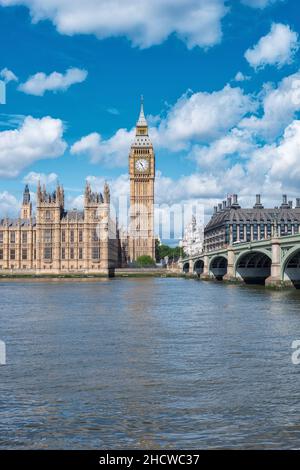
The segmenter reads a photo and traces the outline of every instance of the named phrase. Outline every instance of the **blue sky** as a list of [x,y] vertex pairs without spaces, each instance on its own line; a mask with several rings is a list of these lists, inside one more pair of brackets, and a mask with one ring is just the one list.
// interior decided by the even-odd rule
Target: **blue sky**
[[144,95],[145,107],[156,152],[157,180],[157,201],[171,203],[180,201],[201,200],[209,213],[212,206],[229,193],[238,192],[244,205],[252,204],[256,192],[262,193],[266,206],[279,202],[282,193],[287,191],[291,199],[300,195],[300,73],[299,60],[300,6],[297,0],[142,0],[122,0],[122,8],[116,9],[117,0],[73,0],[0,0],[1,78],[7,82],[7,103],[0,106],[0,209],[3,215],[16,212],[25,182],[29,182],[33,192],[38,178],[52,186],[57,178],[65,185],[68,206],[80,206],[86,176],[98,190],[108,178],[115,196],[128,192],[127,159],[134,126],[139,112],[140,94]]

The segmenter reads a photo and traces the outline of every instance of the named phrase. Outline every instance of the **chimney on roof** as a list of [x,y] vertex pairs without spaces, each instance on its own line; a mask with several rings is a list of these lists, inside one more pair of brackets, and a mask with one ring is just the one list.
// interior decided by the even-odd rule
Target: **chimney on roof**
[[227,207],[230,208],[232,203],[232,199],[230,195],[228,198],[227,196]]
[[282,203],[281,208],[288,208],[289,206],[288,202],[287,201],[287,195],[285,194],[283,195],[283,199]]
[[214,206],[214,213],[215,215],[218,211],[218,210],[217,206]]
[[224,199],[223,204],[223,210],[225,210],[227,206],[227,203]]
[[231,206],[231,207],[236,209],[240,209],[240,206],[238,202],[238,196],[239,195],[235,194],[233,196],[233,202]]
[[296,201],[296,208],[300,208],[300,198],[297,198]]
[[219,203],[218,206],[218,211],[222,211],[222,203]]
[[291,210],[292,208],[293,210],[293,201],[289,201],[288,203]]
[[261,203],[261,196],[262,195],[258,194],[256,196],[256,202],[254,208],[261,209],[263,208],[263,205]]

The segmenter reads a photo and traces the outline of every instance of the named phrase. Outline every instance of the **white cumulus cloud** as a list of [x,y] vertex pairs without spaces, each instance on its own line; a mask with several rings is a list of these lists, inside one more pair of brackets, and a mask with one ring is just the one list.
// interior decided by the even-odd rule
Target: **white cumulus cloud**
[[222,37],[221,22],[227,11],[224,0],[104,0],[43,0],[0,0],[0,5],[4,6],[21,5],[27,6],[30,10],[33,22],[48,19],[52,21],[60,33],[69,35],[78,34],[95,34],[99,39],[120,36],[127,37],[133,45],[144,48],[161,43],[174,33],[191,48],[197,46],[206,48],[219,43]]
[[249,112],[255,110],[256,104],[249,95],[245,95],[242,89],[238,87],[232,87],[227,85],[221,90],[210,93],[204,92],[193,93],[191,96],[183,95],[169,111],[166,118],[162,120],[158,128],[157,142],[159,146],[171,149],[178,149],[187,148],[192,141],[202,142],[208,142],[221,136],[238,123],[243,116]]
[[195,145],[190,153],[190,157],[194,159],[201,168],[207,169],[214,168],[219,170],[229,165],[232,158],[239,159],[247,158],[251,151],[255,149],[255,144],[250,131],[233,128],[229,133],[214,141],[209,146],[201,146]]
[[300,120],[295,120],[285,129],[284,135],[279,145],[278,145],[270,172],[271,177],[288,182],[299,185],[300,181]]
[[134,137],[134,129],[128,131],[125,129],[119,129],[111,138],[104,140],[99,133],[95,132],[83,137],[72,145],[70,152],[74,155],[80,155],[89,156],[91,163],[103,162],[107,167],[124,166],[128,163],[127,162],[129,149]]
[[[164,150],[176,152],[173,161],[180,156],[194,160],[197,164],[194,172],[174,179],[157,172],[156,187],[156,200],[159,204],[163,203],[172,204],[182,201],[189,202],[199,200],[209,213],[212,207],[229,193],[238,192],[243,205],[254,205],[255,193],[263,193],[265,205],[271,207],[275,204],[280,204],[281,194],[286,192],[292,197],[299,197],[300,171],[300,123],[297,119],[297,114],[300,109],[300,71],[282,79],[277,85],[266,83],[257,95],[246,94],[241,88],[227,85],[221,90],[209,93],[201,92],[194,93],[189,92],[180,97],[175,104],[149,121],[150,125],[149,131],[156,152],[163,156]],[[134,136],[135,128],[130,130],[120,129],[110,139],[103,139],[99,133],[95,132],[84,137],[73,145],[71,153],[89,157],[94,162],[100,162],[110,166],[127,166],[129,148]],[[117,178],[110,181],[115,197],[128,194],[128,176],[123,174],[123,179]],[[105,182],[103,177],[89,177],[92,184],[100,190]],[[77,202],[82,202],[82,195],[77,197]]]
[[21,91],[27,94],[38,96],[43,96],[46,91],[64,91],[68,89],[71,85],[82,82],[86,79],[88,74],[86,70],[82,70],[77,68],[69,68],[65,74],[54,72],[48,75],[42,72],[37,73],[29,78],[25,83],[21,83],[18,88]]
[[264,87],[263,93],[261,94],[263,113],[261,117],[253,115],[244,119],[240,122],[239,126],[269,141],[273,140],[280,136],[285,128],[292,122],[297,112],[300,111],[300,70],[297,73],[284,77],[280,83],[276,86],[268,84]]
[[298,35],[296,32],[292,31],[290,26],[279,23],[273,23],[270,31],[267,35],[262,37],[254,47],[247,50],[245,54],[245,57],[251,66],[256,69],[265,67],[267,65],[274,65],[281,68],[284,65],[292,62],[294,55],[299,48]]
[[19,202],[15,197],[15,196],[11,194],[7,191],[4,191],[0,193],[0,209],[1,217],[3,217],[16,216],[18,211],[20,207],[20,203]]
[[14,130],[8,130],[0,132],[0,177],[15,177],[24,169],[33,163],[39,160],[49,158],[54,158],[62,156],[67,146],[63,138],[63,122],[59,119],[54,119],[48,116],[38,119],[28,116],[20,127]]
[[32,171],[25,175],[22,181],[26,184],[33,185],[31,186],[35,186],[39,183],[47,185],[51,184],[56,183],[58,179],[58,175],[57,174],[53,172],[48,174],[44,173],[39,173]]
[[[185,94],[170,108],[164,118],[157,119],[149,129],[149,133],[155,149],[166,149],[172,151],[190,150],[193,142],[201,142],[206,143],[218,138],[238,124],[247,113],[256,109],[256,103],[251,96],[245,94],[241,88],[227,85],[222,90],[211,93],[202,92],[190,94]],[[109,139],[103,139],[98,132],[93,132],[74,143],[71,149],[71,154],[88,156],[92,163],[101,162],[110,167],[119,166],[126,166],[128,162],[128,153],[135,134],[135,127],[130,130],[120,129]]]
[[0,73],[0,77],[3,79],[6,84],[12,81],[18,81],[18,77],[12,71],[7,68],[3,68]]
[[242,82],[247,81],[251,79],[251,77],[246,75],[239,71],[236,75],[234,79],[234,81],[238,82]]

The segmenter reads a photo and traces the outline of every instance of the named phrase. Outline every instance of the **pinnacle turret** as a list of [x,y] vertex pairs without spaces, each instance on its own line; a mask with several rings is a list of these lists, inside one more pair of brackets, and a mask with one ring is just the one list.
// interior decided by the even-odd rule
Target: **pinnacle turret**
[[151,139],[150,141],[148,130],[148,125],[144,112],[144,104],[143,95],[141,98],[141,107],[139,116],[138,120],[136,124],[136,133],[134,141],[132,145],[132,147],[148,147],[152,146]]
[[106,203],[110,203],[110,190],[109,186],[107,182],[105,182],[104,189],[104,202]]
[[30,202],[30,193],[28,184],[26,184],[23,194],[23,204],[29,204]]

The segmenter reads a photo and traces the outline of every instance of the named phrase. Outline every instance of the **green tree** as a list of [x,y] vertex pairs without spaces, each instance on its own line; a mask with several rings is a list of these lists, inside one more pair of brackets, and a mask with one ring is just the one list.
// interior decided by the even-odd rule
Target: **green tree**
[[168,256],[172,255],[171,254],[172,249],[167,245],[163,244],[157,246],[156,257],[157,260],[159,261],[165,257]]
[[183,255],[182,248],[178,246],[173,248],[167,245],[163,244],[159,245],[157,243],[156,250],[156,259],[159,263],[159,261],[167,256],[170,258],[168,259],[173,259],[177,260],[178,259]]
[[152,257],[147,255],[142,255],[144,256],[140,256],[136,261],[136,265],[139,267],[151,267],[155,266],[155,262]]
[[178,247],[174,247],[173,250],[173,257],[177,259],[181,257],[180,256],[184,255],[183,254],[183,251],[181,247],[177,246]]

